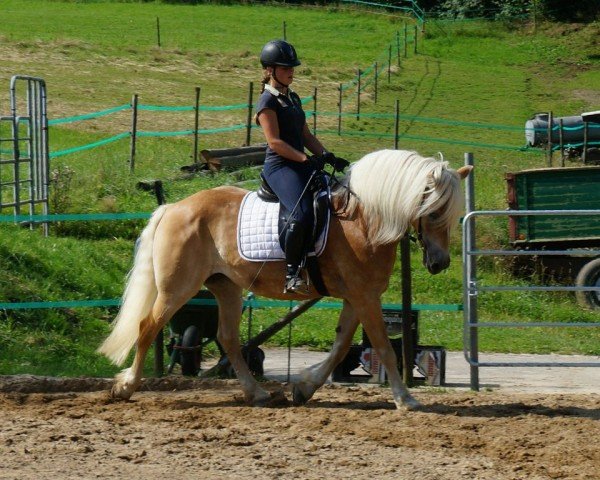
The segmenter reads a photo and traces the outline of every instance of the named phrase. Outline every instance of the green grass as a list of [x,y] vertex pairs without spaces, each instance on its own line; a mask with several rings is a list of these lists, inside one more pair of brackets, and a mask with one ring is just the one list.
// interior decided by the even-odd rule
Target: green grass
[[[294,86],[303,98],[312,94],[315,85],[319,92],[319,131],[337,129],[337,118],[322,113],[337,111],[337,87],[353,79],[357,71],[387,59],[387,49],[407,19],[381,16],[361,10],[253,5],[217,5],[179,6],[156,3],[68,2],[33,0],[0,0],[0,113],[8,113],[8,80],[14,73],[44,77],[48,85],[50,119],[93,112],[128,103],[135,92],[146,105],[193,105],[195,86],[201,86],[201,104],[214,106],[246,103],[249,82],[259,83],[258,53],[265,41],[281,36],[283,22],[302,59]],[[476,155],[476,208],[506,209],[504,173],[545,166],[546,158],[538,151],[517,151],[524,143],[523,122],[536,112],[552,110],[559,117],[594,109],[599,102],[600,64],[594,49],[600,25],[540,25],[535,35],[527,25],[472,22],[443,24],[445,35],[432,23],[419,38],[419,55],[409,52],[398,67],[395,61],[389,85],[386,71],[380,79],[377,104],[372,85],[361,95],[363,113],[393,113],[397,99],[402,113],[400,147],[431,155],[441,150],[454,168],[462,164],[465,150]],[[144,222],[63,222],[47,240],[38,232],[0,226],[2,274],[0,301],[26,301],[119,298],[131,259],[132,243]],[[137,181],[158,178],[164,181],[167,200],[173,202],[201,189],[244,181],[249,188],[256,186],[257,170],[184,177],[179,167],[191,164],[192,138],[142,138],[138,140],[135,173],[129,173],[129,141],[124,139],[99,148],[53,158],[52,212],[150,212],[155,206],[155,197],[136,188]],[[0,321],[0,373],[33,373],[111,375],[116,370],[93,351],[106,334],[115,309],[4,311]],[[598,315],[582,311],[570,295],[499,294],[480,299],[482,321],[598,321]],[[487,330],[481,334],[481,348],[486,351],[546,353],[550,352],[600,354],[599,337],[592,329],[544,330]],[[413,303],[462,303],[460,239],[455,235],[452,268],[433,278],[420,266],[420,253],[413,247]],[[104,118],[50,127],[51,152],[82,145],[130,130],[129,110]],[[327,350],[333,338],[337,311],[319,308],[293,322],[293,343]],[[421,343],[462,348],[462,313],[422,312],[420,320]],[[323,133],[320,138],[332,151],[353,161],[373,150],[393,147],[393,138]],[[193,114],[140,111],[138,129],[152,131],[193,129]],[[347,116],[343,122],[343,131],[392,134],[394,119]],[[494,247],[507,245],[507,222],[496,219],[479,222],[480,244]],[[201,129],[245,123],[246,111],[202,112]],[[527,282],[510,277],[504,263],[484,262],[479,271],[487,284]],[[246,134],[242,131],[200,136],[201,148],[242,145]],[[285,313],[279,309],[259,309],[254,312],[255,332]],[[390,304],[401,300],[398,265],[383,301]],[[345,113],[354,112],[356,97],[349,88],[343,100]],[[515,127],[511,129],[466,127],[465,122]],[[271,344],[287,344],[286,329],[271,339]],[[156,17],[160,18],[162,48],[156,46]],[[262,141],[261,132],[253,129],[252,142]],[[499,145],[507,148],[487,148],[483,145]]]

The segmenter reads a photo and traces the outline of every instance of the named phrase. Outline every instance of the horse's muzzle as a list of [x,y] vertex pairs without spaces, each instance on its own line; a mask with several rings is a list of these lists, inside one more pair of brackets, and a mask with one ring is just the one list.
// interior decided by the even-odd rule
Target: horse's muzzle
[[433,252],[428,249],[423,249],[423,263],[429,272],[433,275],[437,274],[448,268],[450,264],[450,258],[448,254],[444,252],[437,251]]

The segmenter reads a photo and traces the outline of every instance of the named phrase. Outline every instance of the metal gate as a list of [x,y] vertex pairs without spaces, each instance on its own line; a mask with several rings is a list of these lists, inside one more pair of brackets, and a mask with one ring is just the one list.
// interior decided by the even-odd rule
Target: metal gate
[[[10,116],[0,116],[0,210],[13,207],[14,215],[24,214],[26,209],[30,215],[37,213],[48,214],[49,153],[48,144],[48,125],[46,103],[47,99],[45,80],[27,76],[15,75],[10,80]],[[41,212],[35,212],[36,205],[41,205]]]
[[[476,211],[474,196],[474,177],[473,172],[467,177],[466,194],[466,214],[463,220],[463,281],[464,303],[464,326],[463,349],[465,358],[470,366],[470,382],[472,390],[479,390],[479,367],[600,367],[600,362],[483,362],[479,360],[479,351],[478,332],[482,328],[547,327],[600,327],[600,322],[480,322],[478,315],[478,297],[485,292],[512,291],[528,291],[532,292],[553,291],[567,291],[571,292],[584,291],[600,292],[600,286],[592,286],[588,287],[539,285],[521,286],[501,285],[497,286],[481,285],[477,274],[476,261],[478,257],[523,256],[543,255],[548,256],[582,256],[595,257],[600,255],[600,250],[584,249],[538,250],[478,250],[476,244],[476,217],[504,217],[515,216],[597,216],[600,222],[600,210],[528,210]],[[466,165],[474,165],[472,154],[465,154]]]

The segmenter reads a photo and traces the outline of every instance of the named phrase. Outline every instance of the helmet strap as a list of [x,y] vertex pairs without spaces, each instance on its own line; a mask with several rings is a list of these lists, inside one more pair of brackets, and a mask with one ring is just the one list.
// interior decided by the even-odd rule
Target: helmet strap
[[290,88],[286,85],[285,85],[280,81],[279,80],[276,75],[277,66],[274,66],[272,67],[273,71],[271,77],[276,81],[278,85],[287,89],[288,88]]

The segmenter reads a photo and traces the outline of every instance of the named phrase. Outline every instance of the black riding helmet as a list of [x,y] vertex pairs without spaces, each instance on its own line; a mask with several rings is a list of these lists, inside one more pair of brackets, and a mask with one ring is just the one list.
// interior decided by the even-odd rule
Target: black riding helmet
[[283,40],[274,40],[267,43],[263,48],[260,55],[260,60],[263,67],[265,68],[269,66],[276,66],[295,67],[300,65],[301,63],[298,58],[294,47],[289,43]]

